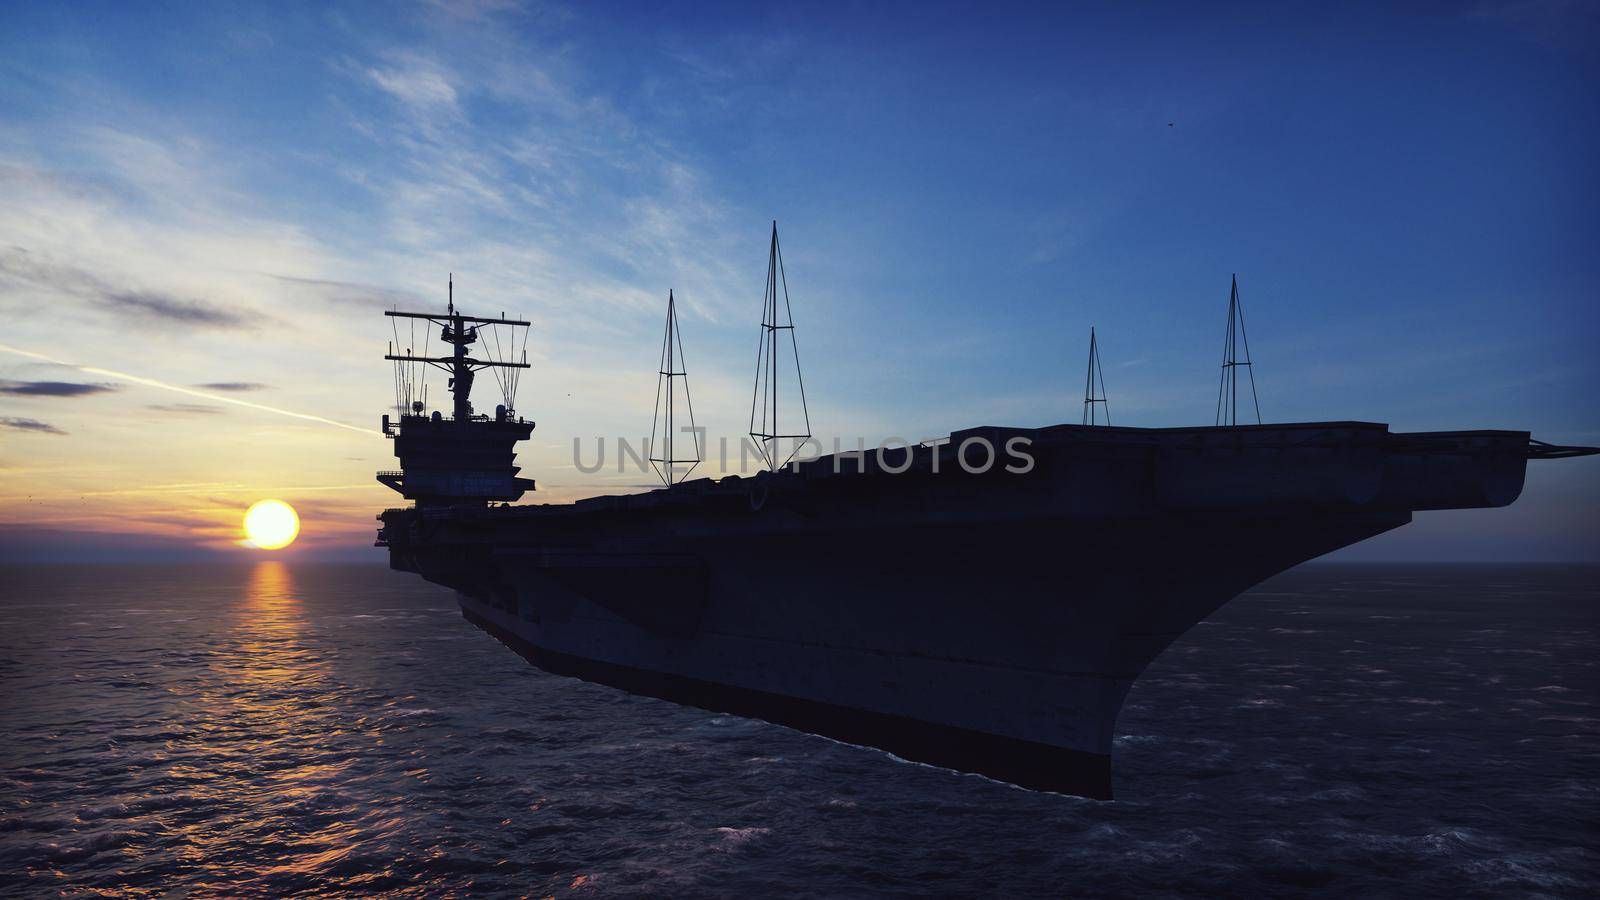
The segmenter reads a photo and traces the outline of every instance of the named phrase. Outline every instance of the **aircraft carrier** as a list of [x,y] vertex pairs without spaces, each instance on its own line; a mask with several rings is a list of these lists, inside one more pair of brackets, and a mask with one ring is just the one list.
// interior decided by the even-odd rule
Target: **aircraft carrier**
[[[1302,562],[1409,523],[1414,511],[1506,506],[1520,495],[1527,461],[1597,452],[1538,443],[1523,431],[1392,432],[1382,423],[1237,424],[1238,375],[1233,308],[1219,409],[1220,426],[1177,428],[1115,427],[1097,422],[1030,429],[987,426],[951,432],[947,440],[810,458],[766,456],[767,469],[752,477],[680,479],[670,445],[651,458],[667,472],[663,489],[564,504],[510,505],[535,485],[514,464],[514,447],[534,429],[504,404],[492,415],[475,414],[469,398],[474,372],[496,368],[514,395],[514,372],[527,365],[495,333],[527,322],[462,315],[451,298],[446,313],[389,313],[437,331],[450,354],[419,356],[395,330],[397,369],[431,366],[450,372],[454,414],[428,413],[414,376],[396,375],[402,412],[383,422],[401,466],[377,477],[415,504],[381,513],[378,539],[393,567],[455,590],[465,617],[544,670],[697,707],[750,717],[1035,789],[1109,799],[1114,726],[1124,698],[1142,670],[1185,631],[1253,584]],[[766,450],[786,437],[777,426],[776,357],[788,303],[777,304],[782,268],[774,233],[757,389],[763,417],[752,416],[751,436]],[[670,306],[662,369],[670,435],[679,343]],[[501,352],[475,359],[468,347],[493,335]],[[1095,361],[1092,355],[1085,411],[1096,410]]]

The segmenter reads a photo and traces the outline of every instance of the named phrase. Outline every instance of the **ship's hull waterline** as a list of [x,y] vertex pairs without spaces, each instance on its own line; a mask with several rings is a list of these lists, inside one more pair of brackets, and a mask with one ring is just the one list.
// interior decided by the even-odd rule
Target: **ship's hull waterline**
[[[953,435],[948,445],[862,461],[825,458],[775,476],[695,482],[641,496],[596,498],[573,505],[390,511],[383,516],[392,565],[456,589],[465,616],[543,669],[693,706],[752,717],[1033,788],[1106,798],[1112,790],[1110,755],[1117,712],[1139,672],[1186,630],[1249,586],[1299,563],[1404,524],[1413,510],[1505,505],[1521,491],[1527,435],[1518,431],[1399,435],[1363,422],[1285,426],[1159,430],[1062,426],[1046,429],[978,429]],[[1000,447],[1023,436],[1034,465],[1025,472],[1007,472],[1005,451],[983,475],[964,472],[955,454],[970,436]]]

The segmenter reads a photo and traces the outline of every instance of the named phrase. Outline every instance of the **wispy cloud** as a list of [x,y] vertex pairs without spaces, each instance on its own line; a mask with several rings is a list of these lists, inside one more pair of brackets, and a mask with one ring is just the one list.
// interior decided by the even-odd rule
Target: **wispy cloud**
[[458,96],[449,71],[435,62],[416,54],[398,54],[385,66],[367,68],[364,73],[366,78],[380,89],[409,106],[428,112],[455,108]]
[[270,385],[257,382],[208,382],[194,385],[197,389],[228,392],[248,392],[269,389]]
[[523,0],[427,0],[432,6],[453,17],[466,20],[479,20],[494,15],[522,10]]
[[115,286],[107,278],[74,266],[58,263],[19,246],[0,247],[0,275],[27,282],[54,291],[87,298],[100,307],[137,321],[229,328],[239,328],[252,323],[252,316],[202,301],[179,297],[164,292]]
[[250,323],[250,319],[241,313],[200,302],[147,291],[118,291],[104,293],[96,299],[99,304],[128,317],[153,321],[230,328],[240,328]]
[[383,286],[347,281],[293,276],[265,273],[279,283],[301,291],[319,300],[368,309],[389,309],[398,305],[424,302],[422,297],[414,291],[396,289]]
[[224,412],[223,407],[213,405],[186,403],[177,403],[173,404],[147,404],[146,408],[153,411],[169,413],[186,414],[197,414],[212,415]]
[[373,141],[387,165],[361,170],[361,183],[382,206],[390,252],[404,251],[408,269],[427,259],[475,279],[467,298],[488,297],[493,308],[514,307],[506,298],[533,297],[547,319],[543,324],[576,338],[615,334],[618,312],[629,317],[658,308],[668,287],[685,289],[685,308],[711,318],[730,304],[730,287],[755,279],[729,263],[736,255],[727,225],[733,217],[712,181],[673,137],[642,127],[610,97],[587,92],[567,50],[539,32],[511,27],[519,13],[476,5],[468,16],[442,19],[426,44],[384,47],[369,60],[348,61],[337,70],[404,103],[404,116],[383,115],[383,105],[352,108],[352,126]]
[[57,435],[64,435],[68,433],[47,423],[29,418],[11,417],[0,417],[0,426],[18,430]]
[[363,434],[371,434],[370,429],[361,428],[329,418],[247,401],[237,398],[204,392],[154,379],[119,371],[72,363],[35,352],[0,344],[0,351],[6,352],[42,361],[71,366],[91,375],[102,375],[137,384],[205,399],[327,425]]
[[0,379],[0,393],[19,396],[66,397],[80,397],[117,391],[116,385],[101,383],[82,383],[51,381],[17,381]]

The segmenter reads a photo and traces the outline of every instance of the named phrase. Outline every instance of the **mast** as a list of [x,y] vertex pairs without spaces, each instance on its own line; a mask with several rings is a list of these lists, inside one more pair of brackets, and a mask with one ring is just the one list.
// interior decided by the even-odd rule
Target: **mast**
[[[1244,316],[1238,293],[1236,273],[1232,279],[1222,372],[1217,407],[1216,425],[1237,426],[1238,385],[1237,367],[1245,367],[1249,374],[1251,398],[1255,409],[1257,424],[1262,424],[1253,376],[1253,370],[1244,323]],[[1239,361],[1237,352],[1241,344],[1244,352],[1244,361]]]
[[[776,266],[778,250],[778,236],[774,219],[769,252],[768,293],[771,305],[770,317],[763,316],[771,323],[772,339],[771,370],[771,418],[774,437],[773,457],[779,449],[776,445],[778,431],[778,393],[776,339],[775,333],[778,328],[777,302],[777,281]],[[792,320],[788,328],[793,329]]]
[[[1082,424],[1087,425],[1097,424],[1094,404],[1103,404],[1105,424],[1110,426],[1109,405],[1106,394],[1100,356],[1098,352],[1095,329],[1091,325],[1091,343],[1090,343]],[[1098,379],[1099,397],[1095,397],[1095,388]]]
[[[775,471],[788,463],[812,435],[794,332],[794,328],[777,228],[774,219],[769,248],[769,267],[764,288],[762,327],[753,392],[749,435],[759,446],[769,470]],[[790,342],[804,426],[804,433],[783,433],[779,426],[779,333],[786,333]],[[796,440],[795,448],[780,463],[781,439]],[[777,301],[781,289],[783,297],[782,321]]]
[[[500,349],[498,356],[507,357],[514,348],[515,327],[528,328],[529,321],[462,315],[453,304],[453,272],[448,283],[447,313],[442,316],[437,314],[394,311],[384,311],[387,317],[419,319],[441,327],[441,339],[453,347],[451,355],[442,357],[416,356],[408,352],[403,355],[391,353],[384,358],[404,364],[428,364],[445,371],[449,376],[448,385],[452,394],[454,420],[468,422],[473,414],[470,396],[476,370],[485,369],[530,369],[525,357],[520,361],[495,357],[495,350],[490,350],[491,358],[481,359],[470,356],[467,349],[479,341],[479,325],[505,325],[513,327],[513,340],[510,350]],[[501,382],[507,416],[514,412],[516,378],[509,378]]]
[[[658,391],[652,425],[650,448],[654,451],[649,459],[668,488],[688,476],[702,460],[700,437],[695,425],[682,349],[681,336],[676,317],[674,293],[669,289],[669,302],[658,379]],[[689,415],[694,447],[694,457],[676,458],[674,452],[677,430],[677,405],[675,391],[677,378],[682,380],[683,400]],[[676,472],[676,465],[690,463],[689,468],[681,473]]]

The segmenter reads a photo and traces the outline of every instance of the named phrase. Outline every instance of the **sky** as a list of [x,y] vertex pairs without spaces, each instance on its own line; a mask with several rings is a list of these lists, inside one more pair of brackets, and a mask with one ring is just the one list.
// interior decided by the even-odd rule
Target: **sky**
[[[641,488],[646,475],[576,469],[572,441],[649,435],[667,293],[674,290],[697,423],[736,442],[746,432],[771,222],[778,222],[812,429],[820,438],[927,437],[981,424],[1035,426],[1080,420],[1089,327],[1097,329],[1113,422],[1139,426],[1212,425],[1231,275],[1237,273],[1265,421],[1386,421],[1395,431],[1514,428],[1551,442],[1600,445],[1600,4],[1554,0],[1429,4],[1071,4],[1050,12],[1003,4],[548,4],[483,1],[403,4],[7,4],[0,36],[0,558],[133,559],[260,553],[237,546],[243,509],[266,496],[291,502],[305,526],[290,554],[375,560],[373,515],[402,501],[372,477],[395,463],[377,422],[394,404],[385,308],[442,308],[449,272],[466,313],[524,315],[532,324],[517,411],[539,424],[518,458],[545,503]],[[1524,496],[1510,509],[1419,514],[1412,525],[1336,554],[1342,560],[1600,560],[1600,458],[1531,463]]]

